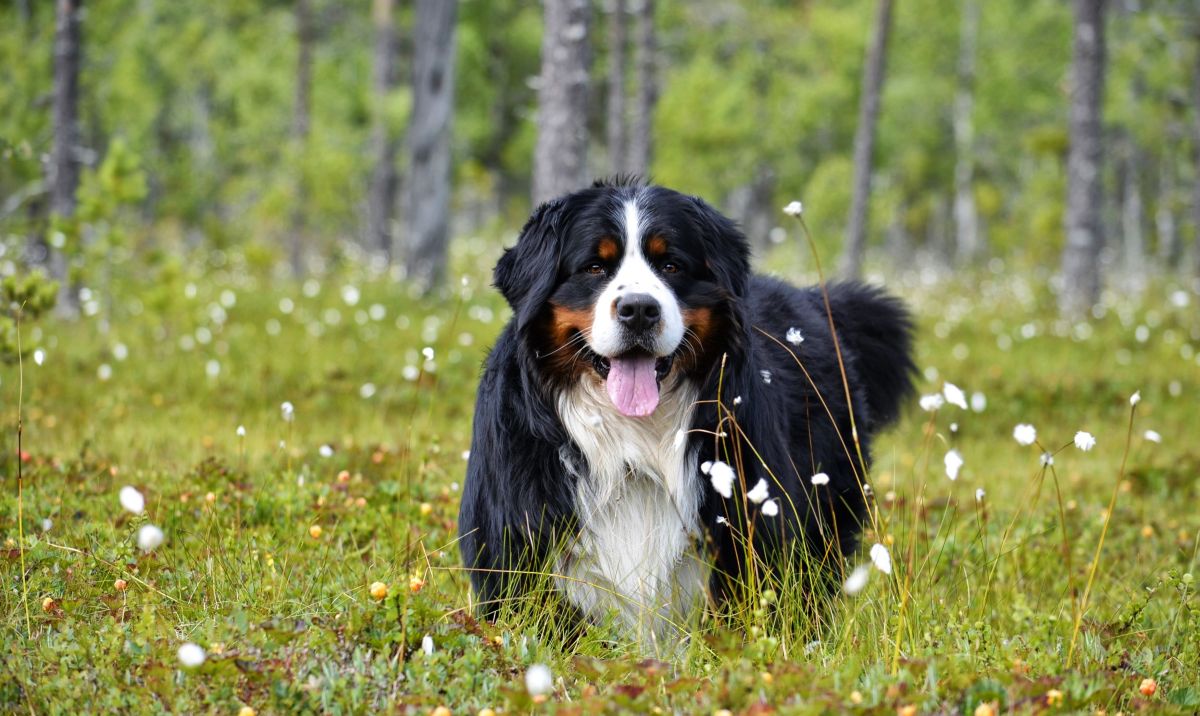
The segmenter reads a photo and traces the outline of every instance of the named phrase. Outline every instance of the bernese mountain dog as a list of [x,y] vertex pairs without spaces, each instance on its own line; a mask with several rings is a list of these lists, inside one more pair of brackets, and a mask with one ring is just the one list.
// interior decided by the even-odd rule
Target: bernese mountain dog
[[753,569],[778,569],[802,559],[832,576],[856,544],[871,491],[865,480],[872,436],[895,417],[912,386],[911,321],[902,304],[877,289],[850,282],[803,290],[750,272],[748,243],[735,224],[698,198],[628,179],[597,184],[539,206],[495,268],[494,283],[514,310],[482,370],[459,522],[461,552],[483,615],[491,617],[506,599],[533,598],[533,576],[545,574],[576,615],[595,622],[611,618],[636,640],[662,638],[707,599],[716,606],[731,597]]

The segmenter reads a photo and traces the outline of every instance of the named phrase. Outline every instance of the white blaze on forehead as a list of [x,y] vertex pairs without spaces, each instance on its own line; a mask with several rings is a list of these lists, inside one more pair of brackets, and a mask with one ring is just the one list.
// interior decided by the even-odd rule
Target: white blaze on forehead
[[623,296],[636,293],[648,294],[659,302],[662,317],[654,352],[660,356],[667,356],[678,347],[684,332],[683,317],[678,301],[671,290],[659,277],[647,261],[642,250],[645,215],[635,197],[624,201],[617,218],[621,224],[625,245],[624,254],[615,274],[597,300],[590,340],[592,349],[602,356],[613,357],[632,347],[625,344],[624,330],[615,317],[615,303]]

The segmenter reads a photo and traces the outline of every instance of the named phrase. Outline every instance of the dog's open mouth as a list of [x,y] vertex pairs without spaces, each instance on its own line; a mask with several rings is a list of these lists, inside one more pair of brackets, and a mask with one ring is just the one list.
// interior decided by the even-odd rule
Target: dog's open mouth
[[643,417],[653,413],[659,402],[660,382],[669,373],[675,356],[659,357],[637,350],[609,358],[592,353],[592,364],[596,371],[605,381],[607,391],[615,406],[622,414],[633,417]]

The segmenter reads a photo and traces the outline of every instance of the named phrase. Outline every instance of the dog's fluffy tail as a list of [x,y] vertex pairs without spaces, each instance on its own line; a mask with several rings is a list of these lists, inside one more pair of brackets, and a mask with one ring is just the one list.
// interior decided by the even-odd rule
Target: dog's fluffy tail
[[828,286],[830,305],[842,350],[851,354],[859,379],[865,386],[868,411],[868,428],[873,431],[885,426],[897,418],[904,400],[914,393],[913,379],[916,369],[912,354],[913,324],[910,314],[900,301],[878,288],[856,283],[835,283]]

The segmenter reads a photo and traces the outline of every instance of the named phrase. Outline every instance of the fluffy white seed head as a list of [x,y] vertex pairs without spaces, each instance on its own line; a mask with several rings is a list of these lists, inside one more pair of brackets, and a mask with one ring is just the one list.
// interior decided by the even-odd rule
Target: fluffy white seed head
[[134,514],[140,514],[144,511],[145,503],[143,495],[135,488],[131,486],[124,486],[119,492],[119,501],[123,508]]

